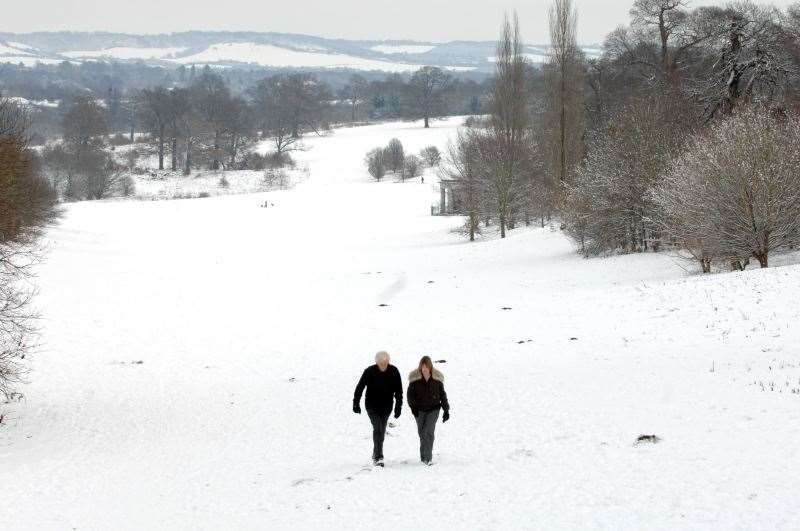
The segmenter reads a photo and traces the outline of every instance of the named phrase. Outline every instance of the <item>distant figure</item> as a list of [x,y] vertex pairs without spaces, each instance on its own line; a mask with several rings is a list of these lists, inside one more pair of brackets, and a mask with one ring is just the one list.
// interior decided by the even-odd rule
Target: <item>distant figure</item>
[[449,404],[443,383],[444,379],[443,374],[433,367],[431,357],[425,356],[420,360],[419,367],[409,374],[409,385],[407,395],[407,402],[416,420],[420,439],[420,456],[422,463],[429,466],[433,464],[432,457],[435,427],[438,420],[440,410],[443,410],[443,422],[447,422],[449,418]]
[[403,391],[401,377],[397,368],[391,365],[388,353],[381,351],[376,354],[375,358],[376,364],[365,369],[356,387],[353,402],[353,411],[357,414],[361,413],[360,403],[362,394],[366,387],[365,407],[373,428],[373,464],[380,467],[384,466],[383,444],[389,417],[394,403],[394,418],[400,418],[403,400]]
[[421,183],[424,184],[425,182],[424,176],[422,176],[421,179]]

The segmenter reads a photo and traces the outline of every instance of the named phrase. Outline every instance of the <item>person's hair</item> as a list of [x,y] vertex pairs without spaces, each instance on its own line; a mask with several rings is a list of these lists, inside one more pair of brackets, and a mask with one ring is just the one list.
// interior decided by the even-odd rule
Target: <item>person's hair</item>
[[422,367],[424,366],[428,367],[429,370],[431,375],[433,374],[433,363],[430,357],[429,356],[425,356],[421,358],[421,359],[418,367],[421,374]]
[[379,351],[375,356],[375,362],[378,363],[384,360],[388,362],[390,361],[390,357],[388,353],[384,351]]

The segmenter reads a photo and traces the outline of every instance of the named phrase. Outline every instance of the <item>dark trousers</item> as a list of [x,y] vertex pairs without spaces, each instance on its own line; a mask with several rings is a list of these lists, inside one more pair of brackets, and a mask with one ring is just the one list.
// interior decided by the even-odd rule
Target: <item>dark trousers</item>
[[373,460],[379,459],[383,459],[383,445],[387,426],[390,413],[385,413],[368,410],[367,412],[373,428]]
[[419,411],[416,418],[420,440],[420,456],[422,461],[427,462],[432,461],[432,455],[434,440],[434,434],[440,411],[439,408],[431,411]]

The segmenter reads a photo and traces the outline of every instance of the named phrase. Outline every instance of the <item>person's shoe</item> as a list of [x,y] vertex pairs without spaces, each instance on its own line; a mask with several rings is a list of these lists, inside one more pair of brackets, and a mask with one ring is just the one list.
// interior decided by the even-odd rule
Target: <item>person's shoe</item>
[[384,467],[384,459],[382,458],[378,458],[373,460],[374,466],[379,467]]

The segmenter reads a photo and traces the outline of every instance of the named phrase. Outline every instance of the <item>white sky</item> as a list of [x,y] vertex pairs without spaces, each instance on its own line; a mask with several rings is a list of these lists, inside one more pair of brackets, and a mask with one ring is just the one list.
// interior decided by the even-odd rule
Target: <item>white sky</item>
[[[496,40],[504,10],[518,10],[525,41],[532,43],[547,43],[547,0],[324,0],[126,0],[117,2],[106,0],[37,0],[32,3],[2,0],[7,3],[0,18],[0,31],[21,33],[30,31],[83,30],[135,33],[156,33],[192,30],[271,31],[353,39],[406,39],[439,41],[462,40]],[[628,12],[633,0],[575,0],[579,13],[579,41],[584,44],[599,43],[614,27],[628,22]],[[720,4],[725,2],[693,0],[690,5]],[[793,0],[777,0],[772,3],[781,7],[791,4]]]

